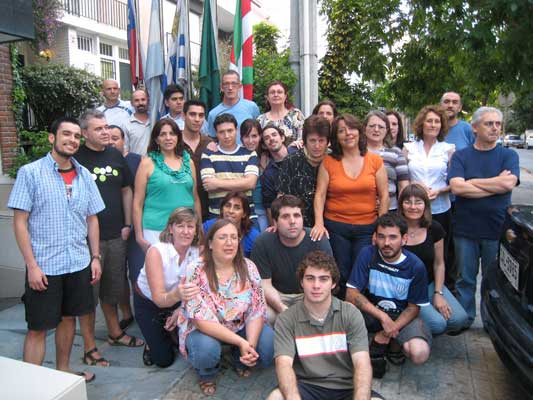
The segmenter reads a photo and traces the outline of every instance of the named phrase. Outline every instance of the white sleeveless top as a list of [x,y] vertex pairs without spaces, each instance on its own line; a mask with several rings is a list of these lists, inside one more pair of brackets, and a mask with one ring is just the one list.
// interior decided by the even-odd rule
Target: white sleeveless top
[[[199,251],[198,247],[190,246],[183,261],[179,264],[179,256],[172,243],[167,243],[159,242],[149,247],[157,249],[162,258],[162,263],[164,279],[164,285],[167,292],[175,288],[178,284],[181,277],[185,275],[187,265],[195,261],[199,256]],[[143,295],[152,300],[152,297],[145,270],[146,264],[145,264],[138,275],[137,284]]]

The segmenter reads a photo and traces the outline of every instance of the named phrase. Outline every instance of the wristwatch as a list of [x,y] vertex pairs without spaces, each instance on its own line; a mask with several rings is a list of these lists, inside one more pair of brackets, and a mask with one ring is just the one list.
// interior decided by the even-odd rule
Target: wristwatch
[[438,294],[442,296],[444,296],[444,295],[443,291],[440,291],[436,290],[435,289],[434,294]]
[[93,255],[91,258],[91,263],[92,261],[92,260],[97,259],[101,262],[102,260],[102,256],[100,255]]

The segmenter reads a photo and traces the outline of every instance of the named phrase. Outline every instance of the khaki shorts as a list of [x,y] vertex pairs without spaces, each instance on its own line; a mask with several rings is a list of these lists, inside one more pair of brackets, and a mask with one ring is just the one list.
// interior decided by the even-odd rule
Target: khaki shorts
[[124,277],[126,273],[126,254],[127,242],[120,237],[115,239],[105,240],[100,241],[100,253],[102,257],[101,265],[102,269],[102,275],[99,283],[94,286],[95,305],[98,303],[98,298],[104,303],[114,305],[118,304],[121,300],[126,288],[126,281]]
[[[303,299],[303,293],[295,294],[285,294],[280,292],[279,294],[281,299],[282,303],[288,307],[290,307],[297,302]],[[272,308],[267,304],[267,320],[270,326],[274,327],[274,324],[279,313]]]

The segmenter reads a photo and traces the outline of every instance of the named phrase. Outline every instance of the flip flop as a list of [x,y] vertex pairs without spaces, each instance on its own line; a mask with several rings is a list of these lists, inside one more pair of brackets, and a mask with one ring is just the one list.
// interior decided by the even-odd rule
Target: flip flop
[[134,321],[134,317],[132,316],[129,318],[120,320],[119,322],[119,326],[123,331],[131,325]]
[[120,335],[116,337],[112,337],[111,335],[108,335],[108,343],[112,346],[136,347],[140,347],[144,345],[146,343],[142,340],[130,335],[130,339],[127,343],[121,342],[122,338],[127,335],[125,331],[123,331]]
[[93,373],[91,377],[89,379],[87,374],[90,374],[90,372],[76,371],[71,373],[78,376],[84,377],[85,381],[85,383],[89,383],[95,380],[96,374]]

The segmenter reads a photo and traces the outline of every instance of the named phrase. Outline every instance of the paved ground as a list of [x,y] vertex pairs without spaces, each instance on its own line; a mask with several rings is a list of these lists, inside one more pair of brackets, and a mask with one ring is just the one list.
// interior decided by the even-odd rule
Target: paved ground
[[[384,378],[373,382],[373,388],[388,399],[409,400],[436,399],[470,399],[481,400],[524,399],[525,395],[519,389],[517,383],[500,361],[478,318],[472,329],[457,337],[443,336],[435,338],[430,360],[424,365],[417,367],[408,362],[400,367],[391,366]],[[142,362],[142,348],[133,349],[109,346],[105,341],[106,333],[102,315],[98,315],[96,332],[100,349],[105,357],[111,361],[112,366],[107,368],[86,366],[81,363],[82,342],[78,331],[76,336],[71,361],[73,368],[77,370],[89,369],[97,374],[96,380],[87,386],[88,398],[92,400],[131,399],[179,399],[188,400],[204,398],[198,389],[194,372],[183,358],[179,357],[171,367],[164,369],[144,366]],[[274,370],[255,371],[250,378],[239,378],[225,361],[218,382],[217,396],[211,399],[226,399],[250,400],[263,399],[277,385]],[[26,329],[22,304],[13,305],[8,301],[3,304],[7,308],[0,312],[0,355],[21,360],[23,342]],[[45,366],[53,368],[55,355],[52,333],[47,338],[47,352]],[[129,332],[133,334],[141,334],[135,325]]]

